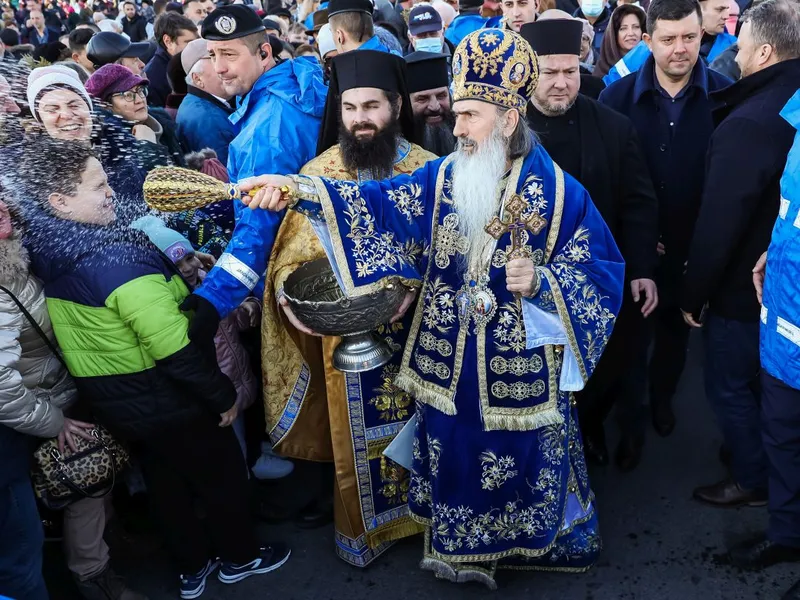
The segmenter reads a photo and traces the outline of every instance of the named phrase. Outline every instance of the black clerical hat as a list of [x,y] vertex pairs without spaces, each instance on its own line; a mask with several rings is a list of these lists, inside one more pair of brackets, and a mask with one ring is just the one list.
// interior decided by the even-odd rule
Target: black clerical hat
[[341,94],[349,89],[360,88],[376,88],[399,94],[402,102],[399,118],[399,123],[402,134],[409,142],[416,143],[418,138],[406,82],[406,66],[403,59],[387,52],[371,50],[359,50],[338,55],[332,59],[330,80],[323,121],[317,148],[318,155],[338,142],[340,113],[339,106]]
[[329,17],[342,13],[349,12],[363,12],[371,15],[373,14],[374,6],[371,0],[330,0],[328,5]]
[[449,67],[447,61],[447,55],[421,51],[416,51],[406,55],[408,90],[409,94],[449,86]]
[[224,41],[242,37],[265,30],[265,26],[254,10],[247,5],[236,5],[232,4],[215,9],[203,21],[201,33],[202,38],[213,41]]
[[581,42],[583,25],[578,19],[559,19],[538,20],[534,22],[524,24],[519,32],[529,43],[537,55],[543,56],[547,55],[566,54],[580,56]]

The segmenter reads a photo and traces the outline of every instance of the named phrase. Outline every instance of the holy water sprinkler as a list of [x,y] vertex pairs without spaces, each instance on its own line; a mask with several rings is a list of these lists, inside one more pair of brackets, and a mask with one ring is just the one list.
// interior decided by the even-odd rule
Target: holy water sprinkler
[[[219,181],[215,178],[193,170],[177,167],[158,167],[148,172],[143,187],[145,202],[152,208],[165,212],[176,212],[198,208],[214,203],[227,200],[237,200],[243,197],[238,185]],[[279,189],[285,194],[289,194],[289,188],[285,186]],[[255,194],[260,188],[256,187],[250,191],[249,195]]]

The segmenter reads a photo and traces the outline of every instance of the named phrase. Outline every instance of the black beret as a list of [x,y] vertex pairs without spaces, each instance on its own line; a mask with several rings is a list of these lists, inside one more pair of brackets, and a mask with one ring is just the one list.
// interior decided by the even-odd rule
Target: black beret
[[225,5],[216,9],[205,18],[202,25],[201,37],[207,40],[216,41],[232,40],[266,30],[265,26],[254,10],[247,5]]

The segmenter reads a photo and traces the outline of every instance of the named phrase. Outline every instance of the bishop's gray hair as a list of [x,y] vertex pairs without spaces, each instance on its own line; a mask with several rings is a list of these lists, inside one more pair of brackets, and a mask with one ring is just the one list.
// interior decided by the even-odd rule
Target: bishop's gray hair
[[769,45],[773,47],[775,53],[779,60],[787,60],[800,57],[800,4],[794,0],[763,0],[745,12],[742,18],[742,24],[749,22],[751,26],[752,37],[756,46]]
[[[508,155],[511,160],[528,155],[534,147],[537,142],[535,134],[531,129],[524,114],[520,112],[517,126],[508,139]],[[503,117],[510,109],[497,107],[498,117]]]

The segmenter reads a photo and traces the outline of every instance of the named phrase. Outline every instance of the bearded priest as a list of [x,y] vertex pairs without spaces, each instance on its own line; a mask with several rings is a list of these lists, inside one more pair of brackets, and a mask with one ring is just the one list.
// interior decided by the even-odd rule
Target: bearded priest
[[363,183],[304,176],[261,176],[248,181],[243,190],[265,186],[244,201],[252,208],[280,210],[288,206],[312,219],[347,296],[370,293],[394,279],[420,291],[395,383],[413,395],[417,403],[408,505],[414,519],[426,527],[423,567],[450,581],[481,581],[493,589],[498,567],[577,571],[591,567],[601,547],[593,496],[588,479],[572,392],[583,389],[608,342],[622,298],[625,265],[610,233],[584,188],[553,162],[528,129],[524,115],[537,81],[538,65],[529,43],[511,30],[483,29],[466,36],[453,55],[453,108],[458,145],[455,154],[429,163],[410,175]]
[[[308,219],[296,212],[288,212],[283,219],[268,263],[262,324],[262,352],[265,412],[272,445],[282,456],[336,464],[333,503],[336,555],[354,566],[366,567],[398,538],[419,532],[420,527],[410,519],[407,504],[409,472],[381,454],[415,411],[412,398],[393,384],[401,360],[399,351],[385,367],[360,374],[344,375],[333,367],[332,356],[339,337],[316,338],[295,327],[280,312],[280,291],[289,275],[305,262],[326,257]],[[386,52],[361,50],[341,54],[332,60],[330,86],[318,146],[319,155],[302,167],[301,174],[361,182],[414,172],[436,156],[413,143],[417,138],[405,75],[404,59]],[[380,333],[393,347],[405,344],[411,317],[387,327]],[[325,499],[332,490],[324,489]]]

